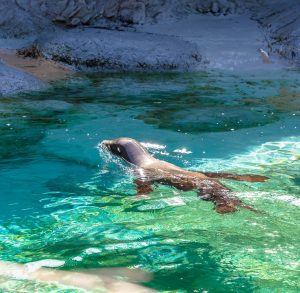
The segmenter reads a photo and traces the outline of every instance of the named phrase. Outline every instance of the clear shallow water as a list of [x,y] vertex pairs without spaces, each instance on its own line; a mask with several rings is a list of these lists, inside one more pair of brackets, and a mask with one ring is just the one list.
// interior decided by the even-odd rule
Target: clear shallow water
[[[185,74],[157,74],[153,75],[131,74],[80,75],[69,80],[55,84],[48,92],[0,99],[0,129],[1,133],[0,156],[1,175],[0,180],[0,259],[24,263],[48,259],[65,261],[60,268],[68,270],[104,267],[137,267],[154,272],[154,279],[145,284],[162,292],[299,292],[300,228],[300,81],[299,72],[286,72],[239,73],[235,75],[217,72]],[[198,200],[194,192],[181,192],[165,186],[158,187],[148,200],[136,200],[132,177],[126,165],[115,159],[108,158],[96,145],[102,140],[127,135],[146,143],[149,151],[157,157],[190,169],[255,173],[271,177],[267,183],[251,183],[224,181],[236,195],[259,210],[266,211],[263,215],[244,210],[228,215],[219,215],[212,210],[212,203]],[[78,292],[74,289],[61,289],[52,286],[5,279],[0,284],[0,292],[32,291],[45,292]]]

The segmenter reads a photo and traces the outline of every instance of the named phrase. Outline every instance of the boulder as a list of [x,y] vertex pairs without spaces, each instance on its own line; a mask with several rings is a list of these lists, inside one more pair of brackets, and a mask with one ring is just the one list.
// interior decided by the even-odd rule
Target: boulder
[[137,1],[133,0],[129,0],[124,2],[120,5],[120,8],[119,17],[122,22],[125,22],[131,24],[140,24],[144,23],[146,15],[146,8],[144,3],[142,2]]
[[46,86],[43,82],[36,78],[28,74],[16,69],[9,66],[1,62],[0,63],[0,85],[1,83],[0,92],[0,96],[7,96],[15,94],[25,91],[41,90],[46,88]]
[[217,2],[213,2],[211,6],[211,12],[215,14],[219,12],[220,9],[218,3]]
[[181,70],[183,71],[192,70],[202,65],[202,59],[197,45],[188,41],[185,41],[177,37],[143,33],[112,31],[106,30],[74,29],[72,30],[53,34],[52,36],[48,35],[44,44],[40,44],[44,55],[53,60],[65,63],[74,67],[78,70],[89,71],[161,71]]
[[104,14],[103,14],[105,18],[112,19],[116,19],[119,11],[119,1],[117,0],[112,0],[107,2],[104,8]]

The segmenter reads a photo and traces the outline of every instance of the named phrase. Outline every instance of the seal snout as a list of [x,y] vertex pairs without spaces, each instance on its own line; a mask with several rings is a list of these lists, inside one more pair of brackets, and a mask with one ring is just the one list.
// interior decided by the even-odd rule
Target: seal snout
[[111,141],[109,140],[103,140],[101,143],[101,145],[105,146],[111,144]]
[[100,144],[101,147],[105,149],[108,149],[109,150],[112,143],[112,141],[108,140],[103,140]]

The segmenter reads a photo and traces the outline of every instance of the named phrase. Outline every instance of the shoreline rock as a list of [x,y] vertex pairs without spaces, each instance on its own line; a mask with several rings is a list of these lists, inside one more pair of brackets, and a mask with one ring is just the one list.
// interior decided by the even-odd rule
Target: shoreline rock
[[31,75],[9,66],[4,63],[0,61],[0,96],[10,96],[19,93],[19,92],[32,91],[44,90],[47,86],[45,83]]
[[[255,54],[259,48],[263,48],[270,57],[272,67],[281,66],[288,61],[290,67],[300,68],[300,19],[300,1],[268,0],[253,1],[231,0],[118,0],[107,1],[103,0],[13,0],[1,0],[0,5],[0,48],[12,47],[16,49],[38,43],[45,57],[81,71],[118,71],[122,72],[129,71],[154,72],[165,71],[183,71],[200,70],[208,68],[240,69],[249,66],[259,69],[260,61]],[[210,17],[209,21],[199,21],[197,25],[183,21],[188,27],[184,30],[189,36],[179,35],[174,27],[180,22],[193,14],[203,18]],[[260,28],[251,26],[248,32],[237,19],[241,16],[245,20],[253,20],[260,24]],[[143,27],[159,25],[163,32],[151,30],[146,31]],[[3,83],[5,74],[2,63],[2,72],[1,83]],[[12,84],[12,92],[16,92],[19,86]],[[21,88],[22,77],[18,76],[17,81]],[[166,26],[172,28],[171,33],[164,30]],[[24,87],[30,81],[24,76]],[[263,30],[264,36],[260,40],[260,34]],[[7,84],[10,77],[6,76],[5,83]],[[14,67],[14,63],[3,60]],[[37,87],[33,82],[32,90]],[[219,31],[225,32],[220,37]]]
[[45,32],[49,33],[57,31],[59,27],[74,27],[105,26],[110,29],[116,26],[121,26],[126,30],[135,25],[161,23],[167,20],[177,20],[194,13],[216,17],[223,17],[230,15],[243,14],[245,18],[253,17],[264,29],[266,40],[270,48],[270,52],[288,60],[292,64],[299,67],[300,63],[299,40],[300,32],[299,28],[300,4],[298,0],[287,1],[283,0],[267,0],[253,1],[231,0],[158,0],[153,1],[145,0],[114,0],[110,1],[100,0],[59,0],[55,1],[49,0],[1,0],[0,5],[0,37],[22,38],[26,36],[38,35]]
[[250,8],[254,19],[260,23],[264,30],[266,39],[270,52],[282,58],[286,59],[289,63],[297,68],[300,68],[300,2],[297,0],[284,1],[286,0],[265,0],[259,5]]
[[57,61],[73,66],[78,70],[85,71],[143,71],[147,72],[166,71],[187,71],[195,69],[201,65],[202,57],[199,49],[197,45],[177,37],[139,32],[125,32],[94,29],[86,29],[75,29],[54,34],[49,39],[49,34],[41,44],[41,48],[44,55],[52,60]]

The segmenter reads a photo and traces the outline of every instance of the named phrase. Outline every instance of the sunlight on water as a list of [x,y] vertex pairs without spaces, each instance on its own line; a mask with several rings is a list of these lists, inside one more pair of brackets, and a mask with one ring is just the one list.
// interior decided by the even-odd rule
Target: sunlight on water
[[[0,128],[2,140],[0,147],[0,190],[2,203],[0,207],[0,260],[27,264],[31,268],[42,266],[71,270],[120,267],[139,268],[154,273],[153,279],[144,284],[161,292],[263,292],[300,292],[299,272],[300,194],[300,106],[299,102],[300,82],[297,72],[287,72],[263,74],[228,75],[218,72],[194,74],[128,75],[109,74],[80,76],[54,85],[48,92],[0,99]],[[157,186],[151,196],[139,199],[135,196],[134,175],[131,168],[99,147],[99,141],[122,136],[136,137],[156,157],[192,170],[260,174],[271,178],[265,183],[252,183],[226,180],[222,181],[235,195],[261,212],[257,213],[242,209],[234,214],[221,215],[214,212],[212,203],[199,200],[194,192],[182,192],[166,186]],[[0,292],[87,292],[66,286],[0,277]]]

